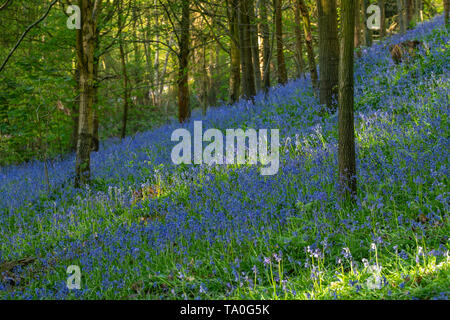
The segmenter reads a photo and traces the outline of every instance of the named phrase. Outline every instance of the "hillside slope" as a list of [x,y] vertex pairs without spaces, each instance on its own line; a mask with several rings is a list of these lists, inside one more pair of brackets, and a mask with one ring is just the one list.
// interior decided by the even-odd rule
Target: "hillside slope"
[[[203,128],[278,128],[281,136],[280,170],[277,175],[263,177],[256,166],[176,166],[171,163],[171,133],[181,125],[175,123],[122,140],[104,142],[100,152],[92,154],[93,182],[87,189],[75,190],[70,182],[74,166],[73,157],[49,164],[49,174],[52,191],[48,194],[43,164],[39,162],[0,169],[0,271],[0,298],[66,299],[71,298],[151,298],[155,299],[210,298],[268,298],[272,299],[373,298],[449,298],[449,213],[448,174],[450,136],[448,119],[450,92],[450,35],[443,25],[443,17],[438,17],[401,36],[395,36],[364,51],[356,66],[355,74],[358,199],[355,207],[336,201],[337,147],[337,115],[322,117],[308,79],[300,79],[270,90],[267,96],[258,95],[253,103],[243,100],[233,106],[214,109],[203,118],[196,116],[183,126],[192,132],[194,120],[203,120]],[[412,38],[422,40],[426,45],[417,59],[397,66],[391,61],[387,46]],[[82,290],[69,291],[66,286],[66,267],[79,264],[82,272]],[[37,257],[34,261],[9,268],[11,262],[26,257]]]

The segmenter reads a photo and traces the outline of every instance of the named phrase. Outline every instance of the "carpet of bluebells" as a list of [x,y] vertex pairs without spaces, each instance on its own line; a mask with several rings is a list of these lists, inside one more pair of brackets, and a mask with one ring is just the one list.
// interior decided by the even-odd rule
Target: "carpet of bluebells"
[[[205,117],[196,114],[183,126],[193,131],[193,120],[203,120],[203,128],[254,128],[281,129],[280,171],[275,176],[261,176],[258,166],[173,165],[170,156],[174,143],[170,141],[171,133],[181,125],[173,122],[155,130],[124,139],[103,141],[100,151],[92,154],[92,182],[82,190],[73,188],[74,155],[47,162],[50,186],[46,182],[44,163],[37,161],[20,165],[0,168],[0,298],[5,299],[446,299],[450,296],[449,223],[449,175],[450,35],[443,25],[443,17],[438,17],[402,35],[394,36],[363,50],[362,57],[356,60],[355,78],[358,193],[356,204],[341,202],[337,196],[337,114],[323,115],[307,77],[271,89],[267,95],[259,94],[254,101],[241,101],[234,105],[212,108]],[[420,39],[424,44],[419,55],[399,65],[392,63],[387,46],[410,39]],[[69,265],[79,265],[82,274],[80,290],[69,290],[66,285]]]

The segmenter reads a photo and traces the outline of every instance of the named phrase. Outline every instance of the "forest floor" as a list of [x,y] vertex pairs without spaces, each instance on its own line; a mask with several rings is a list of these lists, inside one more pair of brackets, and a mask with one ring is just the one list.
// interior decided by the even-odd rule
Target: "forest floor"
[[[205,117],[195,115],[184,127],[192,131],[194,120],[203,120],[203,128],[228,128],[281,129],[280,171],[274,176],[261,176],[259,166],[236,165],[232,166],[174,166],[169,155],[175,143],[170,141],[171,133],[181,125],[175,123],[119,141],[109,140],[103,143],[99,152],[92,154],[92,182],[87,188],[75,189],[72,185],[74,157],[48,163],[48,184],[43,163],[39,161],[0,169],[0,299],[392,299],[448,299],[450,295],[449,224],[449,164],[450,34],[443,26],[443,18],[439,17],[401,35],[394,36],[364,50],[355,67],[356,132],[358,181],[358,197],[355,205],[339,202],[336,194],[337,156],[337,114],[323,116],[308,79],[299,79],[281,87],[272,88],[266,96],[259,94],[253,103],[244,100],[234,105],[211,109]],[[417,56],[397,66],[391,61],[388,46],[410,39],[419,39],[424,45]],[[67,289],[67,268],[72,264],[81,268],[81,290]]]

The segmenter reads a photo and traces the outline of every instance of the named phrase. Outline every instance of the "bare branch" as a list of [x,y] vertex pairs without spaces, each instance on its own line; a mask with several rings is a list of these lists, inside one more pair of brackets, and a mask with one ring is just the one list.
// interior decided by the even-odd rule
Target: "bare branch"
[[0,72],[3,70],[6,65],[8,61],[17,49],[23,40],[30,30],[44,20],[48,15],[51,9],[55,4],[58,0],[53,0],[52,2],[47,9],[47,10],[44,15],[28,27],[24,32],[10,52],[0,67]]
[[6,0],[6,2],[2,5],[0,7],[0,11],[4,9],[8,6],[11,1],[12,3],[12,0]]

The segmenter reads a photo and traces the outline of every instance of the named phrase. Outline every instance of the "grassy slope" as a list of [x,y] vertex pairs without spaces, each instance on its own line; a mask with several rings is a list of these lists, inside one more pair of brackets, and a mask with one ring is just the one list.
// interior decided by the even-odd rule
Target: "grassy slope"
[[[385,44],[371,47],[358,62],[356,70],[357,134],[359,198],[356,207],[337,203],[335,192],[336,170],[336,115],[320,118],[316,101],[312,96],[308,80],[299,80],[281,88],[273,88],[267,98],[257,97],[256,107],[244,101],[233,107],[214,110],[204,120],[203,127],[230,128],[280,128],[283,143],[280,172],[274,177],[261,177],[256,167],[175,167],[170,164],[170,135],[176,124],[130,138],[122,143],[107,142],[100,153],[93,155],[94,183],[86,190],[77,190],[62,184],[71,174],[73,158],[54,164],[50,171],[54,192],[46,196],[40,163],[27,166],[7,168],[0,172],[3,179],[0,224],[0,263],[28,256],[39,257],[34,263],[9,270],[0,277],[0,298],[156,298],[171,299],[194,298],[255,298],[282,299],[325,298],[374,299],[449,298],[448,154],[449,140],[449,35],[440,18],[408,33],[405,38],[422,38],[431,50],[411,63],[393,66]],[[65,286],[67,265],[79,264],[83,277],[82,290],[69,292]],[[133,191],[139,188],[156,190],[139,201],[133,198]],[[367,287],[371,278],[377,289]],[[394,37],[387,42],[402,41],[401,37]]]

